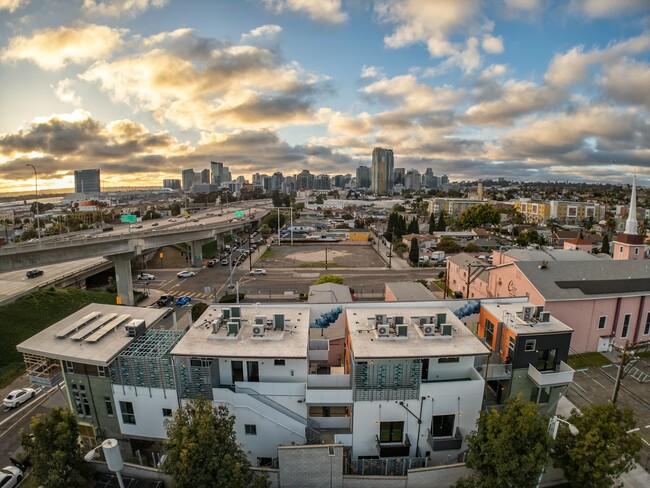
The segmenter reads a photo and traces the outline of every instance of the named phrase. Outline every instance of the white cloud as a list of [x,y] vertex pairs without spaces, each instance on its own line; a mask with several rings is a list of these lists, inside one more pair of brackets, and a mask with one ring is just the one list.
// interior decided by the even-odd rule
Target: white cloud
[[547,82],[560,86],[568,86],[584,80],[587,76],[590,68],[595,65],[615,62],[622,57],[629,55],[635,55],[650,51],[650,34],[644,34],[617,43],[611,44],[606,49],[594,49],[586,52],[583,46],[577,46],[565,53],[555,55],[544,77]]
[[497,78],[503,76],[507,70],[507,66],[503,64],[493,64],[484,69],[478,78],[487,79]]
[[605,67],[600,83],[608,95],[618,101],[629,104],[643,106],[650,112],[650,66],[646,63],[640,63],[625,59],[621,59],[620,61]]
[[365,64],[362,68],[360,76],[362,77],[360,78],[376,78],[382,75],[382,73],[380,69],[375,66],[365,66]]
[[341,0],[261,0],[265,5],[267,9],[279,14],[287,11],[306,15],[314,21],[335,24],[340,24],[348,21],[348,15],[341,10]]
[[54,88],[54,92],[57,97],[63,102],[72,104],[74,106],[79,107],[81,104],[81,99],[76,93],[72,86],[74,81],[70,79],[62,79]]
[[125,31],[121,29],[114,29],[101,25],[91,24],[79,27],[60,27],[56,29],[44,29],[36,32],[30,37],[17,36],[9,40],[9,45],[0,54],[0,59],[7,61],[31,61],[42,69],[54,71],[62,69],[69,63],[79,64],[109,56],[123,44],[122,37]]
[[639,12],[645,11],[646,13],[650,13],[650,5],[648,0],[573,0],[571,3],[571,9],[585,15],[590,18],[604,18],[617,17],[625,15],[633,15]]
[[482,46],[483,50],[489,53],[494,54],[501,53],[504,51],[503,40],[500,36],[496,37],[489,34],[483,35]]
[[0,0],[0,11],[4,10],[8,11],[12,13],[22,6],[27,4],[30,0]]
[[151,7],[160,8],[166,4],[168,0],[84,0],[82,9],[88,16],[115,17],[133,17],[143,12]]
[[277,25],[268,24],[253,29],[247,33],[242,34],[241,38],[242,42],[250,42],[255,39],[266,38],[273,38],[282,32],[282,28]]

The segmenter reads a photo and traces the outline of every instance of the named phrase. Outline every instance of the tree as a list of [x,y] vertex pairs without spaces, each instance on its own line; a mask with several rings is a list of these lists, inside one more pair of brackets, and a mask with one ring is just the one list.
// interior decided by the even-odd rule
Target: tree
[[343,284],[343,276],[339,275],[328,274],[321,276],[318,280],[313,283],[313,285],[317,285],[326,283]]
[[[261,226],[266,225],[273,231],[277,231],[278,227],[278,211],[273,211],[263,218],[261,222]],[[280,212],[280,228],[285,224],[286,218],[284,214]]]
[[464,252],[471,253],[483,252],[483,248],[472,242],[470,242],[465,245]]
[[440,240],[435,248],[439,251],[443,251],[448,254],[452,254],[460,252],[461,248],[458,242],[453,239],[454,238],[446,237]]
[[409,259],[413,265],[417,265],[419,260],[419,244],[417,238],[413,237],[411,240],[410,248],[409,253]]
[[234,430],[235,417],[229,414],[227,407],[221,406],[215,408],[208,399],[199,398],[176,410],[172,420],[167,423],[166,428],[168,437],[165,441],[167,457],[162,469],[172,476],[174,488],[200,488],[265,487],[269,486],[268,478],[256,477],[251,470],[246,455],[237,442]]
[[621,474],[628,472],[634,467],[636,457],[641,445],[641,439],[636,435],[628,435],[627,431],[633,429],[635,425],[632,409],[620,409],[612,402],[604,404],[596,404],[583,408],[581,412],[574,409],[568,421],[579,430],[574,436],[568,428],[559,428],[554,447],[555,466],[562,468],[571,487],[591,488],[622,487],[618,480]]
[[603,236],[601,248],[601,253],[608,254],[609,254],[610,248],[609,242],[609,238],[607,234],[604,234]]
[[47,414],[39,414],[34,417],[30,425],[30,432],[21,431],[21,442],[32,464],[32,472],[40,484],[49,488],[67,488],[86,487],[93,471],[83,457],[85,453],[79,441],[79,429],[76,417],[70,409],[54,408]]
[[438,221],[436,230],[441,231],[446,231],[447,223],[446,225],[445,216],[445,212],[443,209],[440,213]]
[[259,229],[259,231],[262,235],[265,239],[266,238],[272,233],[272,229],[266,224],[262,224]]
[[498,224],[500,221],[500,213],[487,203],[482,205],[476,205],[469,208],[460,214],[458,221],[459,227],[466,229],[478,227],[481,227],[487,224]]
[[539,416],[539,409],[536,404],[524,401],[523,396],[519,395],[509,399],[502,411],[494,409],[482,410],[478,422],[478,431],[470,433],[467,437],[469,451],[467,466],[479,472],[477,483],[457,486],[488,486],[492,488],[532,488],[536,486],[540,475],[545,465],[551,444],[551,439],[548,433],[546,420]]
[[407,233],[415,234],[419,234],[420,233],[419,229],[419,225],[417,217],[413,217],[408,224]]
[[428,232],[429,234],[433,234],[435,232],[436,228],[436,223],[435,214],[432,212],[429,217],[429,223]]
[[202,315],[209,306],[206,302],[200,302],[193,305],[191,311],[192,316],[192,320],[195,321]]

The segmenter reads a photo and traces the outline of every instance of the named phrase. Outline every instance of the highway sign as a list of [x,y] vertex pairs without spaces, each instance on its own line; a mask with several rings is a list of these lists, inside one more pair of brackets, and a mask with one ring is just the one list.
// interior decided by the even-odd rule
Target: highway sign
[[238,210],[239,211],[235,211],[235,217],[244,217],[245,215],[244,211]]
[[122,215],[121,218],[121,222],[124,223],[135,223],[137,220],[137,216],[135,215]]

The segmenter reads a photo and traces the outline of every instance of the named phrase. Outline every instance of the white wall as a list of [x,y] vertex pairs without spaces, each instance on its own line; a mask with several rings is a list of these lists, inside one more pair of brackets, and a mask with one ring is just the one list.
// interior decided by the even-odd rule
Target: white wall
[[429,358],[428,376],[427,380],[434,381],[440,381],[450,379],[459,379],[465,377],[469,377],[470,373],[474,366],[474,356],[470,356],[466,357],[460,357],[458,363],[439,363],[437,358]]
[[[282,366],[276,366],[273,358],[257,359],[259,371],[259,378],[260,382],[277,382],[306,383],[308,371],[308,364],[306,359],[284,359],[286,365]],[[232,385],[232,369],[231,365],[232,361],[242,361],[244,370],[244,380],[247,380],[247,370],[246,361],[256,361],[251,358],[227,358],[229,359],[218,358],[219,364],[220,384],[225,385]],[[280,354],[277,359],[283,359]]]
[[[113,395],[115,402],[115,414],[118,419],[121,432],[125,435],[130,435],[162,439],[166,437],[166,432],[163,421],[168,418],[163,416],[162,408],[168,408],[174,410],[178,408],[177,394],[175,390],[169,390],[117,385],[112,385]],[[119,402],[124,401],[133,403],[136,424],[124,424]]]

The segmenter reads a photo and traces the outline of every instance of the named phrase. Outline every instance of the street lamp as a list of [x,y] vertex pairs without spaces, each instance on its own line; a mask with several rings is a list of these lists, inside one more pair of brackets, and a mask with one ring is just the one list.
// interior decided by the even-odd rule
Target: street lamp
[[252,278],[242,282],[241,281],[242,278],[240,278],[236,283],[236,303],[239,304],[239,291],[240,281],[242,285],[248,282],[256,280],[254,279],[256,278]]
[[[569,422],[561,418],[556,415],[550,418],[548,426],[548,432],[551,436],[555,440],[559,429],[560,422],[566,424],[569,428],[571,434],[575,436],[578,435],[579,431],[577,427]],[[543,468],[539,476],[537,487],[539,488],[541,484],[541,481],[545,471]]]
[[40,223],[39,216],[38,193],[38,188],[37,171],[34,165],[29,163],[25,165],[28,166],[32,168],[34,172],[35,184],[35,193],[36,201],[35,199],[36,207],[36,212],[37,232],[37,236],[40,240]]
[[117,439],[109,439],[111,438],[105,440],[98,446],[91,450],[84,456],[84,460],[88,462],[93,460],[98,449],[102,448],[105,459],[109,470],[115,472],[120,488],[125,488],[123,480],[120,472],[124,466]]

